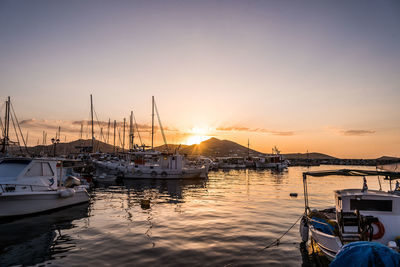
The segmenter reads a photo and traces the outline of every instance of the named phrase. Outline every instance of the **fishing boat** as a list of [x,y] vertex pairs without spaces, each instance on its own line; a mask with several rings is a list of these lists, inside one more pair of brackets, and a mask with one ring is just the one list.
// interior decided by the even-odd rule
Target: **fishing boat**
[[[342,247],[346,244],[358,241],[363,241],[376,242],[393,248],[398,249],[400,244],[399,240],[400,232],[398,225],[400,225],[400,184],[397,182],[394,190],[392,190],[392,180],[400,179],[400,172],[342,169],[338,170],[307,172],[303,173],[304,198],[305,204],[305,212],[300,225],[300,232],[303,242],[307,242],[310,233],[313,241],[317,244],[321,251],[331,260],[335,257]],[[316,177],[335,176],[355,176],[364,177],[364,182],[362,188],[356,189],[345,189],[335,191],[335,207],[322,210],[311,210],[309,206],[307,182],[307,177]],[[374,190],[368,189],[366,176],[383,176],[390,181],[390,190],[387,192],[380,190]]]
[[255,167],[259,169],[267,169],[265,168],[272,169],[283,170],[287,168],[288,166],[288,161],[284,159],[279,150],[275,147],[273,149],[273,153],[262,157],[256,157],[253,159],[255,164]]
[[89,202],[89,196],[85,185],[80,185],[80,181],[72,177],[67,178],[63,183],[62,174],[62,163],[56,159],[48,158],[5,158],[0,161],[0,218],[32,214],[51,210],[86,202]]

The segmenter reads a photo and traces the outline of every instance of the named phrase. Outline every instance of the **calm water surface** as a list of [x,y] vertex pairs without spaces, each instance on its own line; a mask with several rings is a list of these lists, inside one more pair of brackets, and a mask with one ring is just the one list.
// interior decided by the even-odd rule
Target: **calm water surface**
[[[300,238],[297,225],[282,239],[280,245],[262,250],[289,228],[301,215],[304,208],[302,178],[301,172],[308,170],[304,167],[292,167],[287,171],[278,173],[267,170],[263,171],[249,170],[211,172],[206,180],[169,181],[165,180],[126,180],[119,184],[101,184],[93,190],[91,203],[73,207],[43,215],[29,217],[0,224],[0,266],[17,265],[89,266],[129,266],[227,266],[259,265],[278,266],[318,266],[319,262],[300,248]],[[362,188],[362,178],[350,177],[309,178],[310,206],[317,208],[333,207],[333,190],[352,187]],[[370,188],[380,188],[376,178],[369,178],[368,183]],[[310,170],[343,168],[343,166],[311,167]],[[288,195],[293,191],[299,194],[298,198],[292,198]],[[388,190],[388,183],[382,180],[382,188]],[[149,206],[142,200],[150,200]]]

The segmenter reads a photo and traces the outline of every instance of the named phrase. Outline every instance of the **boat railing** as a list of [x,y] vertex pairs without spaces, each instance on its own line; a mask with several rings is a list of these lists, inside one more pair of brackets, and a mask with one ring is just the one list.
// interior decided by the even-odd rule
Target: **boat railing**
[[15,184],[0,184],[1,193],[7,193],[14,192],[19,191],[17,192],[26,191],[34,192],[43,191],[47,191],[51,189],[49,186],[41,185],[33,185]]
[[332,226],[328,223],[327,223],[320,221],[315,220],[311,218],[309,218],[307,219],[311,222],[314,222],[320,224],[321,224],[328,226]]

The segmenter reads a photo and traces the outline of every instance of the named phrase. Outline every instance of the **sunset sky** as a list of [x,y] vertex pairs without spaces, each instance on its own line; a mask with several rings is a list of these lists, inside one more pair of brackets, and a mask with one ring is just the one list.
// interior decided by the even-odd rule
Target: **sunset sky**
[[[70,141],[79,137],[80,121],[90,119],[89,95],[93,94],[95,110],[99,121],[121,120],[133,110],[145,140],[149,144],[149,125],[151,121],[151,95],[155,96],[163,125],[166,129],[168,142],[188,144],[212,137],[231,140],[246,146],[249,137],[251,148],[268,153],[275,144],[284,153],[314,151],[341,157],[370,158],[385,155],[400,156],[400,1],[134,1],[5,1],[0,3],[0,78],[1,102],[10,95],[24,134],[29,130],[29,145],[36,145],[38,138],[41,144],[43,130],[48,131],[48,139],[55,135],[57,127],[61,125],[61,139]],[[155,144],[162,145],[161,133],[157,132]],[[100,140],[98,127],[95,135]]]

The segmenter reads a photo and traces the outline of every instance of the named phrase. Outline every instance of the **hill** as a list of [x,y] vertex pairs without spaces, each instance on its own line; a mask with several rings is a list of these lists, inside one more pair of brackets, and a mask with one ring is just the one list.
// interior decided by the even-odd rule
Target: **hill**
[[[209,139],[198,144],[190,145],[181,145],[179,151],[180,153],[190,155],[201,155],[214,157],[235,156],[239,156],[244,157],[248,155],[248,153],[252,156],[258,156],[264,154],[252,149],[248,150],[248,148],[231,141],[227,140],[221,140],[213,137]],[[159,151],[166,151],[165,145],[154,148]],[[168,145],[170,151],[174,151],[178,146],[176,145]]]
[[[91,140],[86,140],[80,139],[67,143],[58,143],[56,146],[56,155],[66,155],[70,154],[79,153],[86,150],[86,151],[90,150],[91,144]],[[53,155],[54,151],[54,144],[48,145],[40,145],[32,147],[28,147],[29,153],[33,155]],[[114,149],[113,145],[108,144],[100,141],[95,140],[94,144],[96,152],[97,151],[108,153],[112,153]],[[13,154],[19,154],[20,151],[19,148],[13,147],[10,149]],[[121,147],[116,147],[117,151],[121,151]],[[23,147],[22,151],[23,153],[26,151]]]
[[290,159],[288,160],[299,159],[312,159],[327,160],[338,159],[336,158],[325,154],[313,152],[311,153],[295,153],[283,154],[285,158]]

